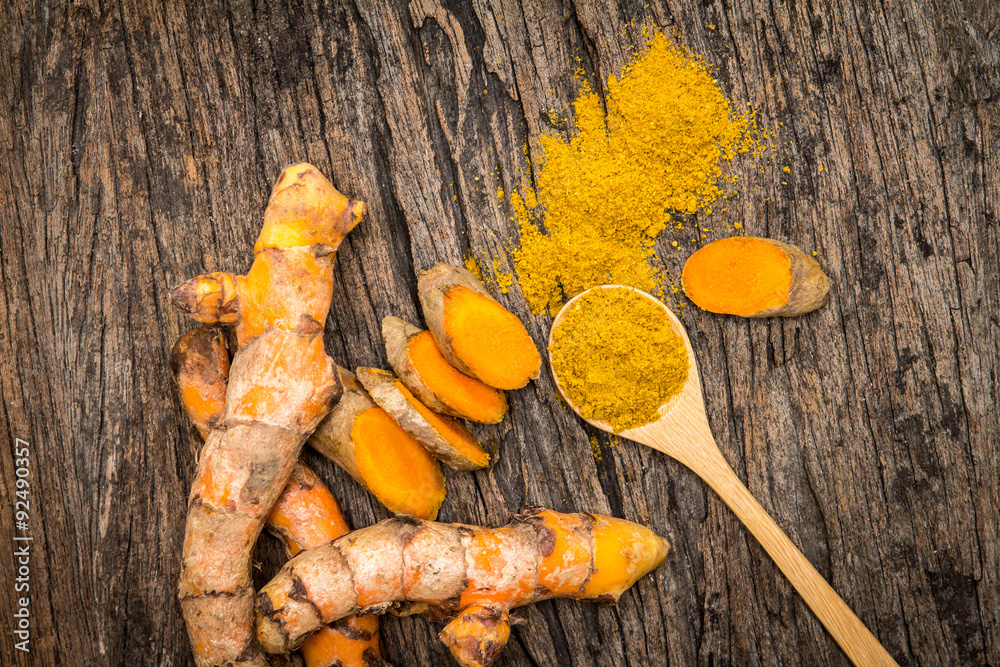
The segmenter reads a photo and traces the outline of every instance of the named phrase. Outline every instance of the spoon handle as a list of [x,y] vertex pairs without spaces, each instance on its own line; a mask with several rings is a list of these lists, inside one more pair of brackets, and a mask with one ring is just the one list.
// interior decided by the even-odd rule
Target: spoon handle
[[[715,442],[705,443],[700,455],[690,462],[682,461],[687,465],[718,493],[764,548],[855,665],[899,666],[881,644],[778,526],[742,483],[725,460]],[[704,455],[713,449],[713,454]]]

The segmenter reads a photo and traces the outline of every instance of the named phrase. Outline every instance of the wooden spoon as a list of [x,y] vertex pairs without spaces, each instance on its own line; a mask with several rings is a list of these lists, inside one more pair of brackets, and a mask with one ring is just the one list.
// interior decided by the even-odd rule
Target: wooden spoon
[[[616,434],[668,454],[692,470],[718,494],[757,539],[855,665],[898,665],[879,642],[795,546],[754,498],[729,466],[714,440],[705,410],[700,380],[693,350],[684,327],[674,314],[658,300],[642,291],[627,287],[663,308],[676,332],[684,341],[690,365],[687,380],[681,391],[659,409],[660,420]],[[592,290],[587,290],[566,303],[553,322],[552,332],[559,327],[569,307],[578,299]],[[586,419],[588,423],[604,431],[615,433],[608,422]],[[561,393],[566,397],[555,370],[552,374]],[[621,289],[623,286],[609,285],[591,289]],[[567,402],[579,414],[578,407],[567,398]],[[552,333],[548,341],[551,349]]]

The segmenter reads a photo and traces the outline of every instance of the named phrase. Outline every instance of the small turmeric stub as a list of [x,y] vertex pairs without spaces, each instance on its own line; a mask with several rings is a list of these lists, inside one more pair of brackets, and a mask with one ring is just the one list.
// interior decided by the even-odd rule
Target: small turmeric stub
[[680,392],[688,378],[689,358],[683,339],[674,329],[664,306],[651,297],[625,287],[610,287],[591,291],[581,296],[566,309],[558,326],[553,330],[549,347],[552,369],[567,399],[585,419],[606,421],[616,433],[659,420],[659,408]]

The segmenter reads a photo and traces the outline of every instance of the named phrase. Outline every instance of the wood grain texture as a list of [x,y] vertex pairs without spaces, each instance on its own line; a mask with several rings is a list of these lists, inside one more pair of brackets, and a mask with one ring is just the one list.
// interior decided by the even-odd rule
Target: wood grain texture
[[[721,85],[738,104],[755,104],[780,145],[777,165],[738,165],[743,191],[708,226],[739,219],[750,234],[777,237],[816,252],[832,281],[830,304],[803,319],[748,321],[681,308],[699,360],[711,425],[721,450],[750,490],[901,665],[1000,665],[1000,124],[1000,4],[957,0],[603,0],[413,0],[76,1],[16,0],[0,3],[0,425],[2,470],[0,536],[13,544],[14,438],[31,442],[31,655],[13,649],[14,570],[8,548],[0,563],[0,652],[3,664],[192,664],[176,597],[185,502],[198,444],[179,407],[166,360],[174,340],[192,325],[167,305],[168,288],[206,270],[246,271],[269,189],[284,164],[306,160],[318,166],[341,191],[368,202],[371,216],[342,245],[326,346],[339,364],[387,367],[378,324],[389,313],[417,323],[416,274],[437,262],[491,257],[516,239],[496,186],[509,190],[534,177],[523,152],[537,156],[549,111],[570,112],[579,65],[595,80],[617,72],[642,38],[642,26],[663,26],[716,66]],[[441,520],[499,525],[522,504],[606,513],[647,524],[676,546],[664,565],[611,608],[576,602],[548,602],[524,609],[501,665],[843,665],[846,658],[730,511],[692,474],[658,452],[612,439],[582,424],[555,396],[551,375],[510,396],[510,417],[476,431],[498,454],[491,470],[451,474]],[[450,664],[433,623],[392,618],[383,624],[384,653],[397,664]],[[333,487],[352,526],[370,525],[387,514],[343,472],[311,453],[306,458]],[[517,286],[499,299],[522,317],[541,346],[550,320],[529,317]],[[261,539],[259,585],[284,559],[276,540]],[[671,239],[693,248],[690,237],[665,237],[660,250],[675,277],[687,253],[670,249]]]

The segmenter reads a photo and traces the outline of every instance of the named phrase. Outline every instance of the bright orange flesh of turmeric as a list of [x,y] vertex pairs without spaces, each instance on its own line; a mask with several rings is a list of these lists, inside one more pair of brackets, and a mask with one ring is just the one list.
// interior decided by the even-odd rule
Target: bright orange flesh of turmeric
[[594,547],[593,572],[587,584],[574,597],[589,599],[610,596],[615,599],[634,584],[641,577],[659,564],[665,556],[666,552],[663,540],[643,526],[612,517],[594,515],[595,521],[593,532]]
[[382,408],[372,407],[361,413],[353,422],[352,433],[356,463],[361,476],[368,483],[370,491],[391,511],[431,520],[435,517],[445,495],[444,481],[439,464],[422,445],[405,431]]
[[783,249],[765,240],[754,238],[733,237],[712,242],[691,255],[684,266],[682,278],[685,293],[699,308],[716,313],[749,316],[764,310],[785,305],[788,301],[792,278],[790,259]]
[[455,355],[473,371],[478,378],[488,385],[500,389],[516,389],[525,386],[529,380],[537,376],[541,361],[538,351],[520,320],[496,302],[462,286],[456,286],[447,291],[445,298],[444,329],[451,340],[451,346]]
[[425,331],[412,337],[407,344],[407,351],[414,368],[426,386],[443,402],[469,420],[484,423],[496,423],[503,417],[507,408],[503,394],[498,390],[458,371],[444,358],[433,339],[431,332]]
[[[333,667],[337,665],[353,665],[360,666],[370,664],[370,657],[367,661],[365,653],[378,655],[378,620],[373,616],[347,618],[356,637],[351,637],[328,626],[322,628],[310,636],[299,649],[307,667]],[[370,634],[370,639],[357,638],[365,633]]]
[[481,467],[486,466],[489,460],[489,454],[481,449],[478,443],[464,427],[453,419],[439,414],[431,410],[412,394],[398,379],[394,384],[407,400],[434,429],[469,460]]

